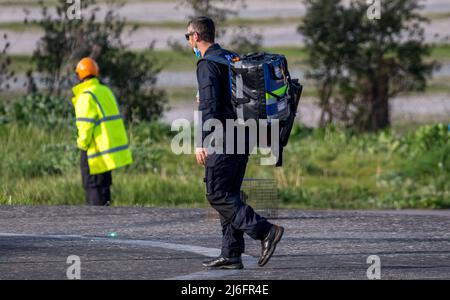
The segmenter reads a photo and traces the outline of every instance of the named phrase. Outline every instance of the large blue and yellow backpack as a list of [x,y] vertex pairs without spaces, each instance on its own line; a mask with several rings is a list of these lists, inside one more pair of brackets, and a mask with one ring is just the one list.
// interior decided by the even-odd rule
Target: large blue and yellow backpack
[[286,57],[280,54],[260,53],[251,53],[240,57],[232,53],[224,56],[224,57],[207,55],[203,59],[212,61],[229,66],[232,101],[238,120],[244,122],[250,119],[256,120],[258,125],[262,119],[269,126],[274,119],[279,120],[280,130],[280,156],[278,160],[277,166],[281,166],[282,162],[282,149],[287,145],[297,112],[302,90],[302,86],[297,79],[292,79],[289,74]]

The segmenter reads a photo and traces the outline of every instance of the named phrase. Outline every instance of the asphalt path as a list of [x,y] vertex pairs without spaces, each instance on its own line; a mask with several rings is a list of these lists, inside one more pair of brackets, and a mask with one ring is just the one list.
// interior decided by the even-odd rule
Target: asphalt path
[[280,210],[278,218],[270,221],[286,227],[285,234],[270,262],[262,269],[256,264],[260,251],[260,242],[246,237],[245,269],[241,270],[209,270],[201,266],[201,261],[219,254],[221,245],[219,221],[210,209],[148,208],[132,208],[118,207],[104,208],[55,206],[21,207],[5,206],[0,208],[0,279],[67,279],[67,274],[75,261],[67,258],[74,256],[79,257],[80,279],[217,279],[221,280],[246,279],[365,279],[379,271],[381,279],[450,279],[450,211],[316,211]]

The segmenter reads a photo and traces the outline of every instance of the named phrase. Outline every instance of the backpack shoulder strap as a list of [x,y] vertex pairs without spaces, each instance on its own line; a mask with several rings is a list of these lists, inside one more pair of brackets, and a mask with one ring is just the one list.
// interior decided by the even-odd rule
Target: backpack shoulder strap
[[229,61],[225,58],[220,56],[216,56],[211,55],[207,56],[198,61],[200,62],[204,60],[212,61],[217,63],[220,64],[229,66],[231,65],[231,61]]
[[235,59],[239,57],[239,55],[235,53],[227,51],[223,55],[207,55],[198,61],[198,63],[204,60],[207,60],[215,62],[223,65],[232,66],[233,63]]

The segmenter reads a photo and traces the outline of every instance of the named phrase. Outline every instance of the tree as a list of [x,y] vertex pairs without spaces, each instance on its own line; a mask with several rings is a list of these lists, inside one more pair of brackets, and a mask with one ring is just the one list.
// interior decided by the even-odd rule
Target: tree
[[235,51],[240,53],[244,53],[257,52],[261,50],[261,46],[263,41],[263,35],[255,33],[247,26],[241,25],[236,28],[232,34],[230,42],[230,47]]
[[[70,87],[76,83],[74,69],[77,62],[83,57],[89,56],[97,60],[101,68],[101,79],[112,87],[122,108],[125,120],[152,120],[160,117],[164,109],[165,101],[165,96],[164,92],[157,90],[155,86],[158,74],[160,70],[154,57],[143,53],[137,53],[130,51],[122,39],[123,35],[132,33],[137,29],[136,25],[127,32],[125,19],[119,17],[117,11],[122,5],[111,2],[103,20],[99,21],[97,17],[98,8],[95,0],[81,1],[82,19],[69,20],[67,14],[71,4],[59,0],[56,5],[56,14],[50,15],[43,1],[39,1],[42,11],[42,17],[38,24],[44,31],[44,35],[38,44],[33,56],[37,66],[37,72],[45,85],[45,92],[50,95],[65,96],[70,92]],[[154,44],[150,44],[147,50],[152,52]]]
[[[192,18],[198,16],[207,16],[213,19],[217,25],[216,32],[217,37],[221,37],[229,33],[225,26],[226,20],[233,16],[237,16],[238,12],[237,10],[232,8],[233,5],[239,6],[241,9],[245,9],[246,5],[244,0],[227,0],[223,1],[217,0],[180,0],[181,5],[193,9],[194,14],[188,17]],[[241,25],[230,33],[230,46],[232,50],[240,53],[255,52],[260,50],[263,38],[262,35],[253,32],[249,26]]]
[[[237,3],[243,5],[242,0],[227,0],[223,1],[217,0],[180,0],[180,5],[193,9],[194,15],[188,16],[191,18],[199,16],[207,16],[214,20],[218,24],[222,24],[231,16],[237,15],[236,11],[230,8],[233,5]],[[219,37],[225,34],[227,29],[222,28],[217,30],[216,35]]]
[[9,51],[10,44],[8,41],[7,33],[2,36],[3,41],[0,45],[0,91],[2,91],[2,89],[8,89],[9,87],[8,81],[14,78],[14,73],[10,68],[11,63],[11,59],[8,54],[8,49]]
[[305,0],[307,11],[304,19],[298,30],[304,36],[306,46],[310,54],[308,61],[312,70],[308,75],[316,81],[322,112],[321,125],[339,120],[348,126],[363,130],[378,130],[390,126],[389,109],[389,100],[400,92],[424,90],[429,77],[437,66],[435,62],[426,62],[425,58],[430,54],[430,46],[425,43],[423,23],[428,21],[417,12],[421,7],[418,0],[402,0],[382,1],[381,20],[369,20],[367,16],[368,6],[365,1],[354,1],[345,6],[341,0]]

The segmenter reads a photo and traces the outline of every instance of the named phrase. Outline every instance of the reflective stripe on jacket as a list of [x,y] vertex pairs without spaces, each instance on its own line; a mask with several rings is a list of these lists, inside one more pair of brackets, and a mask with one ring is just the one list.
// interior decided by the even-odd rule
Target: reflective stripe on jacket
[[119,111],[119,107],[111,90],[106,86],[101,84],[98,79],[93,78],[78,85],[73,88],[74,97],[72,100],[75,110],[76,116],[76,124],[78,131],[77,146],[81,149],[87,151],[89,168],[92,175],[99,174],[133,163],[132,155],[128,143],[128,139],[124,123]]

